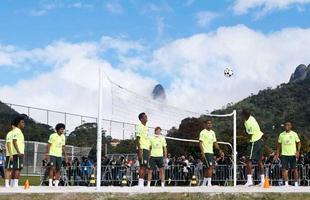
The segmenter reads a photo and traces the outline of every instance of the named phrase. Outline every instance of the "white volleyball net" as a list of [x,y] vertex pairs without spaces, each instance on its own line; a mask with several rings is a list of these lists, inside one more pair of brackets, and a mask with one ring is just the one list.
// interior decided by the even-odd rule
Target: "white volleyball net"
[[[138,122],[138,115],[143,112],[147,114],[148,118],[148,125],[150,128],[149,134],[154,134],[154,127],[159,126],[161,127],[166,138],[168,140],[176,141],[178,145],[185,145],[189,144],[199,146],[199,131],[195,134],[190,134],[187,136],[183,133],[181,138],[176,134],[172,134],[170,130],[181,129],[180,125],[182,120],[199,118],[212,119],[215,130],[221,129],[224,140],[223,141],[219,140],[218,143],[226,147],[230,153],[234,167],[234,185],[236,185],[236,111],[226,114],[200,113],[186,110],[173,106],[169,105],[169,99],[154,99],[151,94],[153,92],[149,90],[149,95],[142,95],[110,80],[111,90],[111,120],[116,121],[137,124]],[[226,128],[218,128],[223,125]]]

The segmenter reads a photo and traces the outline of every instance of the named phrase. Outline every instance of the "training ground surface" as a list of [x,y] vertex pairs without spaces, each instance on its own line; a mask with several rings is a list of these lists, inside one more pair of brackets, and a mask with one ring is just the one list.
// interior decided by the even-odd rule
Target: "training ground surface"
[[275,187],[271,187],[267,189],[256,186],[248,187],[243,186],[231,187],[221,187],[217,186],[207,187],[167,187],[163,188],[159,187],[144,188],[134,187],[101,187],[100,191],[93,187],[81,187],[77,186],[73,187],[59,187],[33,186],[26,190],[22,187],[16,188],[8,188],[0,187],[0,199],[13,200],[20,200],[24,199],[41,200],[49,199],[50,200],[59,199],[63,200],[74,199],[82,200],[87,199],[95,200],[104,199],[208,199],[212,200],[225,199],[236,199],[240,200],[247,199],[265,199],[302,200],[306,200],[310,199],[310,187],[285,187],[281,186]]

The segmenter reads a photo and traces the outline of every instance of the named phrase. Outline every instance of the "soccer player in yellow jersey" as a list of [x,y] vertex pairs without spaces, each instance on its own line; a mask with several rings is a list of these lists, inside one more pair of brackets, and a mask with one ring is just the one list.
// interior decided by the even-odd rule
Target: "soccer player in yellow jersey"
[[153,170],[156,170],[158,166],[160,173],[161,174],[159,174],[161,182],[161,187],[164,187],[165,185],[164,163],[164,159],[168,158],[167,157],[167,147],[166,140],[161,134],[161,128],[156,126],[155,131],[155,136],[150,137],[150,158],[149,162],[148,179],[148,185],[146,186],[150,187],[152,176]]
[[23,116],[18,116],[13,120],[13,124],[15,127],[12,131],[12,139],[11,137],[12,142],[13,166],[13,171],[12,175],[13,181],[13,187],[18,187],[18,182],[20,177],[20,173],[23,168],[24,151],[25,149],[24,135],[23,135],[22,131],[25,127],[25,123],[24,118]]
[[56,125],[55,130],[56,128],[56,133],[51,134],[48,141],[47,151],[46,156],[46,160],[49,160],[51,167],[49,173],[49,186],[53,186],[53,179],[55,173],[55,186],[58,187],[60,176],[60,170],[62,166],[62,156],[64,152],[65,163],[66,162],[67,164],[67,157],[65,149],[65,134],[64,136],[65,129],[65,125],[61,123],[60,123]]
[[203,181],[202,186],[206,186],[208,182],[208,186],[212,186],[212,177],[214,162],[214,147],[220,151],[218,152],[222,152],[222,151],[217,143],[215,132],[212,129],[213,125],[211,120],[207,120],[205,124],[204,122],[204,127],[205,127],[200,133],[199,139],[200,143],[199,144],[204,163],[206,165],[207,169],[208,170],[204,170],[204,177]]
[[298,172],[296,166],[296,159],[298,159],[301,146],[300,140],[297,133],[291,130],[292,128],[292,124],[290,121],[286,121],[285,126],[284,124],[285,131],[283,132],[279,135],[277,148],[276,157],[278,157],[281,151],[282,174],[282,176],[285,182],[285,186],[288,186],[288,170],[290,167],[293,172],[295,182],[295,186],[298,186],[298,181],[297,183],[298,177]]
[[12,187],[13,185],[12,175],[13,161],[12,144],[12,133],[15,128],[17,128],[13,125],[13,121],[11,124],[11,131],[8,132],[6,136],[6,142],[5,146],[6,150],[6,154],[5,171],[5,186],[7,189],[10,185],[10,179],[11,181]]
[[144,113],[140,113],[138,117],[140,121],[140,124],[138,124],[136,132],[136,141],[138,152],[138,157],[140,169],[139,170],[139,179],[138,186],[140,187],[144,187],[144,180],[146,173],[147,168],[148,166],[149,156],[150,140],[149,142],[148,129],[147,122],[148,120],[147,115]]
[[241,119],[244,123],[244,124],[247,134],[251,135],[250,143],[248,147],[247,154],[247,181],[245,185],[246,186],[251,186],[253,185],[252,174],[252,162],[253,160],[257,161],[259,169],[260,177],[261,181],[259,185],[263,186],[265,180],[264,171],[264,166],[262,160],[264,145],[263,138],[262,140],[263,133],[261,130],[259,125],[256,120],[250,113],[248,110],[244,109],[241,114]]

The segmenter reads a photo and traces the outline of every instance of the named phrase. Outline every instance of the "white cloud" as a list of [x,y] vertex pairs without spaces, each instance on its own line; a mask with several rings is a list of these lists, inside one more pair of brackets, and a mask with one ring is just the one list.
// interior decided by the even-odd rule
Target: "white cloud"
[[159,38],[163,35],[165,28],[164,18],[162,17],[157,17],[156,20],[157,33],[157,37],[159,37]]
[[141,13],[144,14],[148,14],[152,12],[155,13],[163,13],[172,12],[173,10],[173,9],[168,3],[164,1],[164,2],[157,4],[151,3],[147,4],[141,9]]
[[101,46],[102,50],[115,49],[118,53],[123,54],[125,54],[132,50],[135,51],[141,52],[144,48],[139,42],[128,40],[124,38],[114,38],[106,36],[103,36],[101,39]]
[[42,16],[44,15],[49,11],[44,9],[39,9],[37,10],[31,10],[30,13],[31,16]]
[[274,10],[284,10],[296,5],[301,6],[310,3],[310,0],[235,0],[233,7],[232,7],[235,14],[241,15],[246,14],[251,10],[255,9],[259,12],[257,13],[258,17],[263,15]]
[[[17,84],[0,88],[0,95],[2,101],[28,105],[88,115],[96,115],[97,95],[97,68],[100,64],[112,79],[127,88],[147,97],[156,83],[156,78],[150,78],[145,74],[134,73],[131,69],[148,70],[157,76],[163,75],[169,78],[170,86],[166,88],[167,96],[167,102],[180,108],[200,112],[219,108],[229,102],[235,102],[253,93],[270,86],[274,86],[287,81],[297,65],[301,63],[309,64],[310,53],[307,48],[310,44],[310,29],[290,28],[267,34],[255,31],[243,25],[229,27],[222,27],[215,31],[175,40],[153,51],[150,57],[146,54],[150,53],[138,42],[131,41],[109,37],[104,37],[98,42],[71,43],[62,41],[54,42],[45,47],[25,51],[17,50],[13,47],[0,49],[0,52],[6,52],[10,59],[11,64],[20,66],[27,61],[37,62],[52,66],[50,71],[28,80],[20,80]],[[119,59],[123,66],[120,70],[101,57],[108,49],[116,49],[119,53]],[[128,106],[116,105],[112,106],[111,102],[105,101],[105,118],[111,113],[111,107],[118,107],[118,109],[125,110],[138,105],[126,104]],[[234,71],[235,75],[228,79],[223,75],[223,71],[229,65]],[[111,92],[109,84],[105,83],[105,100],[110,99]],[[133,49],[140,49],[135,57],[127,53]],[[133,113],[122,113],[129,116]],[[128,102],[133,102],[128,96]]]
[[207,27],[211,22],[212,21],[220,16],[219,14],[214,12],[208,11],[201,11],[196,14],[197,22],[198,26],[203,27]]
[[185,1],[184,5],[186,6],[190,6],[196,1],[194,0],[188,0],[186,1]]
[[41,16],[46,15],[50,12],[57,9],[64,8],[84,9],[88,9],[89,10],[93,8],[93,5],[80,2],[68,3],[60,1],[55,1],[49,2],[43,1],[45,2],[40,3],[40,5],[35,8],[32,9],[26,13],[32,16],[37,17]]
[[42,16],[53,10],[55,10],[55,9],[63,7],[64,6],[60,3],[56,2],[51,2],[53,3],[45,3],[43,4],[38,8],[30,10],[29,14],[32,16],[39,17],[37,16]]
[[[34,62],[44,63],[52,66],[51,70],[28,80],[21,80],[14,85],[0,87],[0,91],[1,101],[32,106],[71,113],[75,113],[90,116],[97,116],[96,112],[98,103],[98,66],[102,67],[106,73],[116,81],[131,89],[143,94],[150,92],[155,83],[152,79],[135,74],[129,70],[119,70],[114,68],[106,61],[99,58],[99,54],[102,53],[100,42],[95,43],[89,42],[75,44],[58,40],[43,48],[26,51],[15,51],[13,55],[20,55],[19,63],[14,63],[14,59],[12,64],[17,65],[22,65],[21,61],[31,60]],[[104,92],[105,96],[104,107],[105,118],[111,118],[111,89],[107,77],[103,77],[104,83]],[[34,117],[37,121],[45,122],[46,115],[44,112],[32,110],[30,116]],[[82,120],[75,119],[71,116],[67,121],[70,130],[75,127],[71,124],[77,121],[76,126]],[[136,85],[143,85],[143,87],[137,88]],[[57,118],[64,120],[62,116]],[[56,124],[50,124],[53,126]]]
[[117,15],[123,14],[124,10],[122,5],[118,2],[114,1],[112,3],[112,1],[110,2],[105,5],[105,9],[112,14]]
[[5,53],[1,52],[0,53],[0,65],[11,65],[11,60],[9,55]]
[[94,6],[91,4],[87,4],[80,2],[75,2],[73,3],[68,5],[69,8],[84,9],[82,8],[88,9],[92,9]]
[[134,71],[138,71],[141,67],[146,66],[146,60],[143,59],[144,55],[147,51],[147,48],[137,41],[132,41],[125,38],[116,38],[105,36],[103,36],[100,41],[100,49],[103,53],[104,54],[110,51],[110,50],[114,50],[115,51],[113,55],[118,62],[118,63],[115,67],[123,69],[129,69]]
[[12,46],[8,46],[0,45],[0,66],[3,65],[12,65],[13,61],[12,59],[11,52],[14,51],[14,47]]
[[82,3],[80,2],[76,2],[71,5],[70,6],[70,7],[77,8],[82,8]]
[[[240,24],[239,26],[219,28],[216,32],[211,32],[207,34],[200,34],[174,41],[155,51],[152,65],[160,73],[170,74],[172,85],[169,89],[168,96],[174,105],[192,110],[198,110],[202,108],[210,110],[220,107],[229,102],[235,102],[249,95],[267,87],[276,85],[287,81],[297,65],[301,63],[309,63],[310,52],[306,50],[310,43],[310,29],[301,29],[297,28],[287,29],[268,34],[264,34],[250,29]],[[227,78],[223,76],[223,71],[228,65],[234,70],[235,74],[232,78]]]

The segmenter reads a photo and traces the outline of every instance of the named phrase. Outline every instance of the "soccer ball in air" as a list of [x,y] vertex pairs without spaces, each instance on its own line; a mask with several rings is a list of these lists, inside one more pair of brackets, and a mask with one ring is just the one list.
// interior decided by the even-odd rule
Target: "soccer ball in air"
[[224,71],[224,75],[227,77],[231,77],[233,74],[233,70],[232,69],[227,67]]

